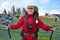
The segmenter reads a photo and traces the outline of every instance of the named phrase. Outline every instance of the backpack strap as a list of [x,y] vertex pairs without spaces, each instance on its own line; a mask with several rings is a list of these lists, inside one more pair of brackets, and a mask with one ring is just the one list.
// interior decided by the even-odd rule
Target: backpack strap
[[39,30],[38,20],[36,16],[36,22],[35,20],[37,27],[38,31],[37,29],[37,33]]

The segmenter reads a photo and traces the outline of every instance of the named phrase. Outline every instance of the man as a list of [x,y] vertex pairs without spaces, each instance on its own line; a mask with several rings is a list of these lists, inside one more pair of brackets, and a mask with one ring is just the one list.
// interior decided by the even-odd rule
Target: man
[[[11,27],[9,27],[11,29],[17,29],[21,27],[23,24],[22,30],[22,34],[21,32],[22,36],[22,40],[39,40],[37,39],[38,37],[38,32],[39,27],[43,29],[44,30],[46,31],[55,30],[55,27],[52,28],[49,26],[44,25],[44,24],[40,19],[38,16],[38,8],[35,6],[28,6],[27,9],[27,13],[26,11],[25,16],[22,16],[19,20],[17,24],[11,25]],[[9,28],[7,27],[9,26],[5,26],[6,28],[7,29]],[[38,24],[39,26],[38,28]]]

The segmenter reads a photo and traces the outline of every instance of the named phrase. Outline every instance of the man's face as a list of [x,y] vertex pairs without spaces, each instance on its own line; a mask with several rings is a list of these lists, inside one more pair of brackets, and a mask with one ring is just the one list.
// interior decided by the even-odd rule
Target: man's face
[[27,10],[28,14],[33,14],[34,12],[34,8],[32,7],[28,7]]

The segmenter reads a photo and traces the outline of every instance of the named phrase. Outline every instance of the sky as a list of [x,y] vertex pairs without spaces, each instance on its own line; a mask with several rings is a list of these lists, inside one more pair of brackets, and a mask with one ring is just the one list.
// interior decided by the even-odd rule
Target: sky
[[53,14],[60,14],[60,7],[59,3],[60,5],[60,0],[0,0],[0,13],[2,13],[5,8],[7,11],[11,11],[11,8],[14,4],[15,8],[21,8],[22,10],[23,6],[25,8],[30,5],[33,5],[38,7],[39,9],[39,15],[41,15],[41,16],[46,14],[44,13]]

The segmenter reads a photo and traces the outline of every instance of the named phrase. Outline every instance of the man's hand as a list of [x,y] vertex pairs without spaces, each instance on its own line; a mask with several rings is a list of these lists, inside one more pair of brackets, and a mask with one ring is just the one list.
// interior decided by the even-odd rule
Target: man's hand
[[51,30],[55,31],[56,27],[52,27],[54,28]]
[[6,29],[10,28],[8,27],[10,26],[5,26]]
[[51,31],[55,31],[56,27],[52,27],[51,30]]

